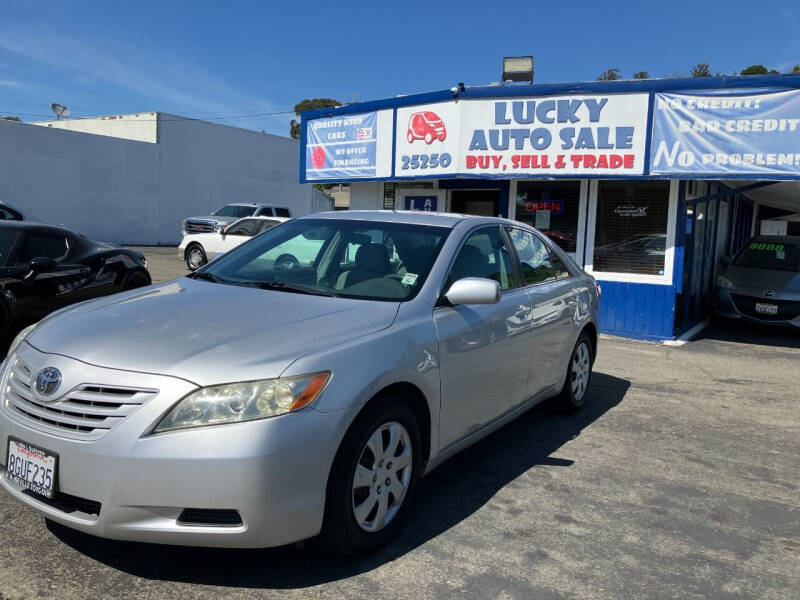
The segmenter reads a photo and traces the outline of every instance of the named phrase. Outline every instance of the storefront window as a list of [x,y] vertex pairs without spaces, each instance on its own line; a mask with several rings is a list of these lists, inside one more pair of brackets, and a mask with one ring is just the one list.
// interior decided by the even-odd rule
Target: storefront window
[[405,182],[384,182],[383,191],[383,209],[392,210],[395,208],[395,193],[396,189],[433,189],[434,186],[432,181],[407,181]]
[[520,181],[517,185],[516,208],[516,220],[536,227],[567,252],[575,253],[577,248],[580,195],[580,181]]
[[597,208],[594,250],[593,270],[600,272],[627,273],[650,275],[664,275],[670,185],[669,181],[653,181],[631,182],[601,181],[598,185]]

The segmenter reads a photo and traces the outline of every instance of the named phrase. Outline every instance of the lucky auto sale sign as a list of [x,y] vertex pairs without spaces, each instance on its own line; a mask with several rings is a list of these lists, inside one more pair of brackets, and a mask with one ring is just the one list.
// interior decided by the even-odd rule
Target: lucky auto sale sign
[[557,96],[519,99],[463,100],[397,108],[395,176],[401,178],[449,175],[507,178],[561,175],[570,176],[603,175],[620,176],[643,175],[644,169],[648,95],[644,94],[609,94]]

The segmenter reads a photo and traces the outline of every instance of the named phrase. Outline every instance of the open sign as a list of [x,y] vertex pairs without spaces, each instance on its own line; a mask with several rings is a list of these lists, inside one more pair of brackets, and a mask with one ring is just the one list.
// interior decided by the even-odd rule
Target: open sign
[[559,200],[548,200],[544,201],[530,201],[526,202],[526,212],[549,211],[555,214],[562,214],[564,211],[564,202]]

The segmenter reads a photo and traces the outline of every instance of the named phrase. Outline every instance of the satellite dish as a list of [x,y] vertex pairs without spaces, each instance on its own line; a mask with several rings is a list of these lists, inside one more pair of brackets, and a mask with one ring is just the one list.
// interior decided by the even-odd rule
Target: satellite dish
[[68,107],[65,106],[58,103],[51,103],[51,109],[54,113],[58,119],[65,117],[70,115],[70,111]]

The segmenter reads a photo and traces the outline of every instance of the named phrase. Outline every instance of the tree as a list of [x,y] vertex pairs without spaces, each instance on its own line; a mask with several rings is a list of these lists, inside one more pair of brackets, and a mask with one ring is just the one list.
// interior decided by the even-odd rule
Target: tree
[[768,70],[765,66],[760,64],[755,64],[757,65],[752,65],[746,68],[741,71],[740,75],[758,75],[775,74],[779,74],[779,72],[773,69]]
[[705,77],[711,77],[712,75],[710,70],[709,63],[701,62],[694,66],[690,70],[691,76],[696,78]]
[[620,74],[620,69],[616,68],[612,68],[603,72],[597,79],[599,81],[613,81],[621,79]]
[[22,120],[17,116],[6,116],[2,117],[2,120],[13,121],[18,122],[22,122]]
[[641,80],[648,79],[649,75],[648,71],[639,71],[633,73],[633,79],[636,80]]
[[791,70],[789,73],[795,75],[796,75],[800,74],[800,64],[796,64]]
[[[301,112],[314,109],[333,107],[337,107],[343,105],[338,101],[331,98],[315,98],[313,99],[306,99],[295,105],[294,111],[297,116],[300,116]],[[295,139],[300,139],[300,122],[292,118],[290,125],[290,136]]]

